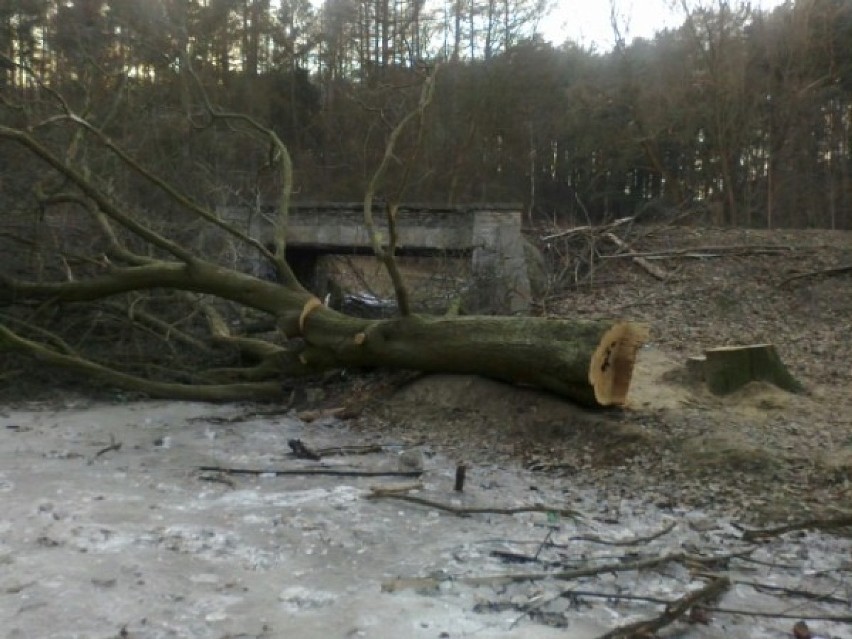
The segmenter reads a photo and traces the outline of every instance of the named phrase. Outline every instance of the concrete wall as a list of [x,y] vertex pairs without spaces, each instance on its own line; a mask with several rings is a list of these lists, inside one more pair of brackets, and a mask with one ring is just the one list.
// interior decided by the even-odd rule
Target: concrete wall
[[[521,232],[521,211],[519,206],[496,205],[445,207],[408,205],[399,209],[397,220],[399,253],[436,254],[449,251],[471,255],[473,278],[464,302],[470,312],[508,314],[522,313],[529,310],[531,292]],[[298,249],[299,254],[314,251],[318,254],[372,250],[372,245],[363,221],[361,204],[318,204],[294,204],[288,218],[287,237],[288,248]],[[270,209],[252,212],[243,208],[231,208],[220,211],[224,218],[263,241],[271,239],[274,211]],[[384,208],[375,206],[374,218],[384,240],[388,239]]]
[[474,222],[472,235],[477,245],[472,254],[472,265],[473,281],[468,305],[480,312],[485,311],[503,314],[525,313],[530,309],[531,289],[524,250],[523,237],[521,233],[521,211],[478,210],[473,213]]

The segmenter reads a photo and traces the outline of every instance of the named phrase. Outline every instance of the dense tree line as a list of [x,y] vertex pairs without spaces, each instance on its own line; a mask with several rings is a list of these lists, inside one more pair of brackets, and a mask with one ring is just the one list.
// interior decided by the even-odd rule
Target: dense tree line
[[[87,145],[42,117],[61,99],[156,173],[177,181],[204,204],[270,204],[280,187],[274,154],[259,153],[256,144],[234,142],[231,123],[212,123],[199,117],[200,81],[211,102],[271,127],[288,145],[295,169],[294,198],[305,200],[360,200],[396,124],[417,105],[425,78],[435,76],[435,94],[423,121],[403,132],[391,167],[377,194],[388,199],[444,203],[522,201],[532,220],[599,220],[634,214],[657,215],[680,211],[714,224],[852,228],[852,3],[848,0],[794,0],[768,13],[725,0],[690,5],[684,24],[648,40],[618,41],[613,51],[601,52],[569,42],[557,47],[543,41],[537,31],[546,0],[328,0],[317,8],[307,0],[0,0],[0,125],[42,127],[45,141],[85,157],[91,175],[119,196],[166,216],[155,193],[134,174],[120,171],[116,157]],[[21,209],[39,199],[32,193],[52,186],[37,183],[26,160],[7,144],[0,146],[0,200]]]

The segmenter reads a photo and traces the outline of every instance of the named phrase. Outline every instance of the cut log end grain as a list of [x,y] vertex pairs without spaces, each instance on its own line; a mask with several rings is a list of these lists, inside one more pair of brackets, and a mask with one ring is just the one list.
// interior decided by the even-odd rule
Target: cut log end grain
[[626,402],[638,351],[648,338],[649,332],[647,325],[619,321],[606,331],[592,356],[589,371],[589,383],[593,387],[596,401],[600,406],[623,406]]

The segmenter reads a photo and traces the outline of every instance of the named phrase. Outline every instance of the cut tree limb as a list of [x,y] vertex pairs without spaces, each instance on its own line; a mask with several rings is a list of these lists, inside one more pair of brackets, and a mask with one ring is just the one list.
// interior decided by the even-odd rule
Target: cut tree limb
[[[632,257],[633,262],[642,268],[651,275],[656,278],[662,280],[668,279],[670,275],[667,271],[653,264],[643,257],[639,256]],[[623,240],[611,232],[603,233],[603,237],[608,240],[622,250],[632,254],[632,248]]]
[[[514,383],[535,386],[590,406],[619,406],[626,402],[637,351],[647,337],[647,327],[627,322],[511,317],[408,317],[374,321],[349,317],[319,304],[304,318],[301,311],[313,296],[198,261],[190,270],[182,265],[161,263],[126,269],[105,278],[84,283],[44,284],[20,283],[0,278],[0,299],[25,291],[33,298],[77,300],[102,298],[120,292],[167,283],[174,288],[216,294],[273,313],[278,319],[279,329],[287,336],[302,338],[293,349],[281,350],[275,358],[278,374],[291,375],[307,374],[340,367],[377,367],[460,374],[476,374]],[[279,389],[276,381],[229,385],[194,385],[143,380],[19,336],[0,325],[0,348],[24,352],[51,364],[88,373],[104,383],[170,398],[230,401],[241,398],[274,398]],[[276,371],[269,370],[272,381]]]

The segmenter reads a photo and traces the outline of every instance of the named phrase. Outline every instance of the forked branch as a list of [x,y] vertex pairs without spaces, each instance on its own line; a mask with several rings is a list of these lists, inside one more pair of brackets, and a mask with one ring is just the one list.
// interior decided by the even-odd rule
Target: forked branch
[[288,148],[274,130],[261,124],[255,118],[243,113],[226,112],[214,106],[201,81],[191,64],[188,56],[184,56],[183,64],[200,96],[206,112],[212,121],[219,120],[242,123],[265,138],[274,150],[270,156],[270,164],[280,163],[281,187],[277,204],[277,210],[273,219],[273,238],[275,249],[274,254],[254,240],[255,244],[262,254],[274,264],[281,278],[286,286],[302,289],[301,285],[286,260],[287,229],[293,186],[293,172],[292,161]]
[[409,295],[402,275],[395,258],[398,240],[397,219],[400,198],[406,187],[409,174],[410,166],[406,166],[405,175],[393,201],[386,203],[385,213],[388,230],[388,243],[384,244],[374,218],[373,206],[379,186],[383,183],[391,163],[396,157],[396,148],[401,135],[414,120],[419,121],[419,126],[416,147],[420,144],[425,113],[433,99],[438,66],[426,78],[422,86],[418,106],[406,114],[390,132],[381,161],[372,176],[366,190],[363,202],[364,219],[371,241],[375,256],[384,266],[392,282],[400,315],[406,316],[411,314]]

